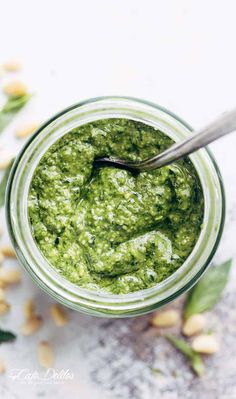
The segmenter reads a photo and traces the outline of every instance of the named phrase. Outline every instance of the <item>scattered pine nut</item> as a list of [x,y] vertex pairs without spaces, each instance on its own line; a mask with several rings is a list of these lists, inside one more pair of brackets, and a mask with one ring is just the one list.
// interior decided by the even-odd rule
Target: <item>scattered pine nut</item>
[[10,97],[19,97],[24,95],[27,94],[27,88],[25,84],[19,81],[14,81],[9,83],[4,86],[3,90],[6,95]]
[[0,302],[5,301],[5,290],[2,288],[0,288]]
[[212,354],[216,353],[219,349],[219,343],[215,336],[211,334],[212,335],[208,335],[205,334],[201,335],[200,335],[194,338],[192,342],[192,346],[193,350],[199,353],[206,354]]
[[67,315],[62,307],[58,304],[53,304],[50,309],[51,315],[56,325],[62,327],[60,326],[64,326],[68,321],[68,319]]
[[0,271],[0,281],[6,284],[12,284],[19,283],[21,279],[21,274],[19,269],[13,268],[1,268]]
[[0,264],[3,262],[4,258],[4,256],[1,250],[0,251]]
[[3,374],[6,370],[5,365],[2,359],[0,359],[0,374]]
[[38,348],[38,358],[40,365],[46,368],[52,367],[52,366],[54,362],[54,356],[52,348],[48,342],[47,341],[43,341],[39,343]]
[[3,170],[7,168],[10,164],[12,160],[12,157],[10,157],[6,158],[0,159],[0,170]]
[[14,250],[11,246],[7,246],[6,244],[6,246],[2,246],[0,249],[2,253],[5,257],[16,258],[16,255]]
[[25,138],[33,134],[37,129],[39,125],[35,123],[31,123],[23,126],[17,129],[15,134],[17,138]]
[[8,303],[4,301],[0,301],[0,315],[3,314],[7,313],[10,309],[10,305]]
[[24,314],[26,319],[29,319],[34,316],[35,308],[35,306],[32,299],[28,299],[24,304]]
[[164,328],[171,327],[175,325],[176,325],[180,318],[179,313],[175,310],[173,309],[171,310],[172,309],[156,313],[153,317],[151,321],[152,325],[156,327],[160,327]]
[[21,64],[18,62],[13,60],[11,61],[5,62],[3,65],[4,70],[7,72],[18,72],[21,68]]
[[32,335],[38,331],[42,324],[42,320],[43,321],[41,316],[35,315],[26,320],[24,324],[22,325],[21,329],[21,333],[26,336]]
[[187,336],[191,336],[198,333],[202,331],[205,326],[206,322],[206,321],[205,317],[201,314],[196,314],[194,315],[193,315],[188,319],[184,322],[182,329],[183,334]]

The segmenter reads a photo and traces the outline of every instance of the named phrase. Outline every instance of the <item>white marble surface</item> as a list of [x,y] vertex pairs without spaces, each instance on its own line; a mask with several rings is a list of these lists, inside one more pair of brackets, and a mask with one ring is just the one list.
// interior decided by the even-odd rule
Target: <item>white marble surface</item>
[[[164,0],[124,0],[116,1],[106,0],[94,1],[70,0],[33,2],[29,0],[9,0],[1,4],[0,45],[0,62],[13,58],[20,59],[25,67],[19,77],[25,80],[36,95],[0,138],[0,148],[15,152],[22,146],[22,141],[14,140],[14,129],[23,122],[42,121],[71,103],[94,96],[115,94],[141,97],[163,105],[178,114],[195,127],[200,126],[221,112],[236,105],[236,65],[235,46],[236,26],[235,22],[236,4],[234,0]],[[154,337],[144,333],[147,318],[113,321],[88,317],[71,311],[69,325],[63,329],[56,329],[49,317],[49,305],[52,301],[35,286],[24,272],[23,284],[8,291],[8,298],[12,306],[11,312],[0,320],[1,327],[18,332],[23,319],[22,304],[27,297],[34,297],[40,313],[46,319],[43,327],[34,337],[24,338],[19,334],[16,343],[0,346],[0,357],[6,361],[7,373],[0,377],[0,399],[66,398],[97,399],[147,399],[151,398],[174,399],[236,399],[236,334],[235,291],[236,273],[234,267],[223,299],[209,315],[208,322],[221,338],[221,352],[206,360],[206,375],[200,380],[195,377],[182,357],[162,337]],[[219,164],[225,183],[227,199],[227,212],[226,225],[222,241],[215,258],[216,262],[235,256],[236,218],[236,161],[235,157],[236,133],[211,146]],[[52,342],[56,355],[55,370],[70,369],[73,378],[58,384],[35,380],[31,383],[25,379],[18,381],[11,378],[14,368],[42,372],[37,362],[36,343],[43,338]],[[8,236],[4,235],[2,242],[8,242]],[[158,372],[154,375],[151,368],[158,368]],[[6,77],[0,83],[6,82],[11,77]],[[5,216],[1,211],[1,224]],[[181,299],[174,306],[181,306]]]

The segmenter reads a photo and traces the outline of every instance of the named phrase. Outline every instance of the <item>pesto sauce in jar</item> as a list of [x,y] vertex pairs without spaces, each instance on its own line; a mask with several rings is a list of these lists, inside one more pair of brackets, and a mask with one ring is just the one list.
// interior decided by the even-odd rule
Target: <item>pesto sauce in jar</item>
[[31,184],[28,201],[29,218],[33,236],[39,248],[45,257],[58,272],[74,284],[88,289],[104,291],[116,294],[123,294],[151,287],[165,279],[181,266],[192,250],[198,238],[203,218],[204,206],[202,189],[196,172],[191,162],[187,158],[176,163],[156,170],[136,174],[122,169],[111,167],[94,168],[93,164],[95,157],[111,156],[134,160],[141,160],[153,156],[169,147],[173,142],[170,138],[160,131],[148,125],[128,119],[106,119],[90,123],[76,128],[64,136],[48,149],[36,168]]

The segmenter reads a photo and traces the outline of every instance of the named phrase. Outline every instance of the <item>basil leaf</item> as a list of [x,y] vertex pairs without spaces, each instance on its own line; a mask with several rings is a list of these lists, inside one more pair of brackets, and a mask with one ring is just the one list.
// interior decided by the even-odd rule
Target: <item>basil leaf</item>
[[5,331],[0,329],[0,343],[13,341],[14,340],[16,339],[16,335],[9,331]]
[[12,159],[12,160],[8,166],[7,169],[5,169],[2,179],[0,183],[0,207],[4,206],[5,199],[5,195],[6,187],[8,179],[14,159]]
[[6,102],[1,111],[0,112],[0,132],[4,131],[3,130],[7,125],[13,118],[17,112],[21,110],[31,97],[31,95],[29,94],[25,94],[25,95],[17,97],[9,97]]
[[198,353],[195,352],[187,342],[181,339],[179,339],[172,335],[168,334],[166,337],[172,344],[174,346],[181,352],[190,360],[191,364],[191,366],[194,371],[198,376],[202,376],[204,372],[205,368],[202,360]]
[[194,355],[191,361],[191,366],[192,368],[198,376],[202,376],[204,373],[205,369],[204,364],[201,358],[198,354],[194,352]]
[[194,352],[190,346],[187,342],[172,335],[168,334],[166,337],[175,347],[189,358],[191,359],[193,355]]
[[224,289],[227,283],[232,261],[231,259],[223,263],[218,266],[213,267],[208,271],[206,273],[190,292],[188,296],[185,308],[184,314],[185,318],[189,318],[191,315],[209,310],[214,307],[219,300]]

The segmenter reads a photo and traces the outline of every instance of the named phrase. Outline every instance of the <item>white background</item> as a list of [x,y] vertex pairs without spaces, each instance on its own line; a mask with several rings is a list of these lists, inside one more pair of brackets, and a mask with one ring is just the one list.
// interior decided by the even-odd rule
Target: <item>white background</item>
[[[123,95],[139,97],[155,102],[171,110],[197,128],[224,111],[236,106],[236,59],[235,50],[236,28],[236,2],[232,0],[145,0],[85,0],[47,0],[35,1],[31,0],[1,1],[0,46],[0,62],[16,59],[22,62],[24,68],[19,78],[27,83],[34,96],[30,104],[15,119],[0,138],[0,150],[17,151],[23,143],[14,139],[14,130],[23,122],[41,122],[66,106],[86,98],[104,95]],[[102,322],[71,312],[71,323],[66,332],[59,332],[48,323],[36,338],[27,340],[20,337],[15,345],[1,348],[0,353],[9,362],[9,369],[15,367],[28,367],[32,370],[38,367],[35,352],[35,341],[46,338],[53,340],[58,352],[58,368],[70,367],[77,376],[70,385],[64,383],[63,387],[24,385],[11,381],[7,375],[2,377],[1,398],[33,398],[37,395],[47,397],[56,392],[58,397],[79,397],[83,399],[102,397],[123,398],[128,399],[128,391],[122,390],[123,380],[128,378],[124,371],[127,364],[122,364],[122,353],[119,358],[121,363],[116,372],[121,375],[120,382],[114,381],[115,390],[111,395],[111,387],[104,376],[100,384],[93,384],[93,372],[100,365],[96,358],[103,355],[97,353],[98,335],[106,334],[102,328]],[[211,146],[218,162],[225,181],[228,205],[226,228],[222,243],[217,255],[217,260],[223,260],[236,254],[235,240],[236,230],[234,222],[236,198],[235,167],[236,132]],[[46,319],[48,300],[25,276],[24,285],[9,294],[13,307],[11,316],[6,316],[0,324],[17,331],[22,321],[22,301],[32,295],[39,299],[39,306]],[[202,387],[203,398],[224,398],[219,388],[215,388],[214,369],[220,373],[222,362],[216,360],[209,364],[213,374]],[[135,399],[153,397],[148,374],[138,392],[130,396]],[[165,399],[174,399],[182,395],[180,387],[171,393],[167,390],[161,391],[161,385],[156,382],[156,393]],[[227,398],[236,398],[236,389],[230,375],[226,372],[228,384],[233,384],[232,390],[227,393]],[[189,376],[188,387],[191,399],[198,396],[196,384],[192,387]],[[229,287],[230,303],[234,303],[233,279]],[[225,347],[227,357],[226,362],[232,363],[232,349]],[[224,313],[220,307],[219,327],[224,323]],[[12,79],[12,75],[1,78],[3,84]],[[113,351],[111,341],[105,349],[109,353]],[[124,326],[130,327],[124,323],[119,325],[121,337]],[[135,361],[129,363],[138,370],[139,364]],[[90,363],[85,365],[88,349]],[[230,330],[228,334],[233,339],[234,333]],[[226,303],[227,312],[231,305]],[[108,372],[105,365],[104,375]],[[140,374],[144,366],[140,365]],[[85,351],[80,350],[84,344]]]

